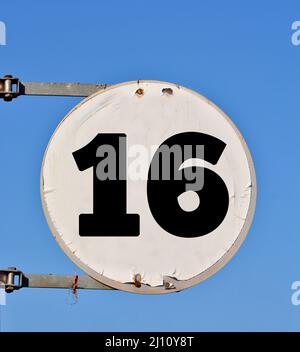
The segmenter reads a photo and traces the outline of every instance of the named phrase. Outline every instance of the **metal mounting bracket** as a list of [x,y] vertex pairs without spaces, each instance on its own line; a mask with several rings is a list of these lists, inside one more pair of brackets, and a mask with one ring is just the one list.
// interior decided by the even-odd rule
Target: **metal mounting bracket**
[[6,292],[9,293],[22,288],[51,288],[74,289],[74,283],[76,280],[76,289],[114,290],[115,289],[101,283],[86,275],[81,276],[67,275],[39,274],[25,274],[15,268],[8,268],[6,269],[0,269],[0,283],[4,287]]
[[[101,283],[86,275],[81,276],[67,275],[39,274],[25,274],[15,268],[9,268],[5,269],[0,269],[0,287],[4,287],[6,292],[9,293],[22,288],[45,288],[82,289],[113,290],[115,289]],[[9,102],[21,95],[42,96],[63,96],[86,97],[100,90],[106,89],[108,85],[104,84],[60,83],[34,82],[22,82],[17,78],[10,75],[6,75],[0,79],[0,99]]]
[[42,96],[65,96],[82,97],[86,97],[100,90],[105,90],[108,86],[107,84],[93,84],[71,83],[64,83],[42,82],[20,82],[20,80],[10,75],[6,75],[2,78],[0,78],[0,98],[7,102],[11,101],[21,95]]

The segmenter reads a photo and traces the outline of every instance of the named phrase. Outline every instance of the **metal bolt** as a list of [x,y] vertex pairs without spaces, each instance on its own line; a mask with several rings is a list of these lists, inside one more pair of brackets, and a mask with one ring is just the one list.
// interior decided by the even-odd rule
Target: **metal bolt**
[[142,287],[141,286],[141,282],[142,278],[140,274],[136,274],[134,277],[134,285],[138,288]]
[[174,284],[166,281],[164,283],[165,289],[168,289],[166,290],[170,289],[174,289],[175,288]]
[[[9,272],[7,275],[7,279],[5,287],[5,291],[8,293],[10,293],[14,291],[14,279],[15,275],[14,272]],[[9,267],[8,270],[14,271],[17,269],[14,267]]]
[[13,97],[13,95],[11,94],[5,94],[3,98],[4,101],[8,102],[12,101]]
[[6,285],[5,288],[5,292],[8,293],[12,293],[14,291],[14,287],[9,285]]
[[3,99],[8,102],[12,100],[13,98],[13,94],[9,93],[12,92],[12,83],[11,79],[14,77],[11,75],[5,75],[3,78],[5,79],[4,86],[4,91],[7,92],[9,92],[4,95]]
[[136,90],[135,94],[138,96],[143,96],[144,94],[144,90],[141,88],[140,88]]
[[163,88],[162,91],[163,94],[169,95],[173,95],[173,90],[170,88]]

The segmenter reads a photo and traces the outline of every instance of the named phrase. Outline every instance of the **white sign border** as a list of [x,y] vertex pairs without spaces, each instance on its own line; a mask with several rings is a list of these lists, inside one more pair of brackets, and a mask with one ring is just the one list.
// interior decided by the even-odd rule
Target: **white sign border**
[[[135,81],[124,82],[110,86],[91,95],[84,99],[71,110],[58,125],[51,138],[46,149],[42,163],[40,183],[40,189],[42,205],[48,225],[57,242],[66,255],[82,270],[96,280],[112,288],[133,293],[148,294],[163,294],[180,291],[193,286],[203,281],[211,276],[221,269],[234,255],[238,250],[245,239],[252,223],[255,211],[257,192],[256,174],[253,161],[247,145],[239,130],[225,112],[207,98],[200,94],[190,89],[174,83],[151,80],[139,80]],[[245,152],[249,166],[252,186],[249,207],[245,222],[236,240],[226,253],[214,264],[206,270],[190,279],[186,280],[175,281],[175,288],[166,289],[166,287],[162,286],[151,287],[151,286],[142,284],[141,287],[137,287],[132,283],[122,283],[108,278],[96,272],[74,255],[64,242],[54,226],[48,213],[43,190],[43,172],[46,154],[53,137],[60,126],[65,119],[81,106],[91,99],[98,95],[121,86],[135,84],[139,85],[141,83],[162,83],[172,87],[179,87],[204,100],[213,106],[228,122],[237,134]]]

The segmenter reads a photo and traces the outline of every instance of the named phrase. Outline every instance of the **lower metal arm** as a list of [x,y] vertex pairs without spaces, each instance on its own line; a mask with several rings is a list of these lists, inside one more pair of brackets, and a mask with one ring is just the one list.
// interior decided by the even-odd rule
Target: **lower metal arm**
[[55,288],[70,289],[74,289],[74,282],[77,289],[84,289],[107,290],[112,290],[114,289],[101,283],[86,275],[82,276],[66,275],[40,274],[25,274],[22,272],[15,269],[17,268],[0,269],[0,283],[4,287],[6,292],[9,293],[22,288]]

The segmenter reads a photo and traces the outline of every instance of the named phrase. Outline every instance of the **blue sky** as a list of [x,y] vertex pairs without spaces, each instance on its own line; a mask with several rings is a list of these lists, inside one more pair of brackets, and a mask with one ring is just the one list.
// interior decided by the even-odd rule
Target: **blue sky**
[[[150,1],[92,1],[78,2],[64,1],[39,2],[29,1],[3,2],[0,11],[0,20],[7,24],[7,46],[0,46],[0,74],[12,74],[24,81],[43,81],[99,83],[115,83],[137,79],[149,79],[176,82],[193,89],[213,100],[231,117],[246,139],[255,163],[258,185],[258,195],[255,219],[246,240],[234,258],[217,274],[195,287],[173,295],[155,296],[142,296],[122,292],[80,291],[78,305],[69,305],[69,292],[63,290],[25,289],[7,296],[7,306],[1,307],[2,331],[211,331],[262,331],[300,331],[300,308],[291,304],[291,283],[300,279],[299,155],[300,101],[299,96],[300,74],[300,48],[291,44],[291,24],[300,18],[300,5],[298,0],[284,2],[264,1]],[[1,187],[0,216],[0,267],[14,266],[28,273],[50,273],[71,274],[80,272],[58,247],[47,226],[40,203],[39,181],[42,158],[49,139],[60,120],[81,99],[56,97],[20,97],[12,103],[0,102],[1,137],[0,142]]]

